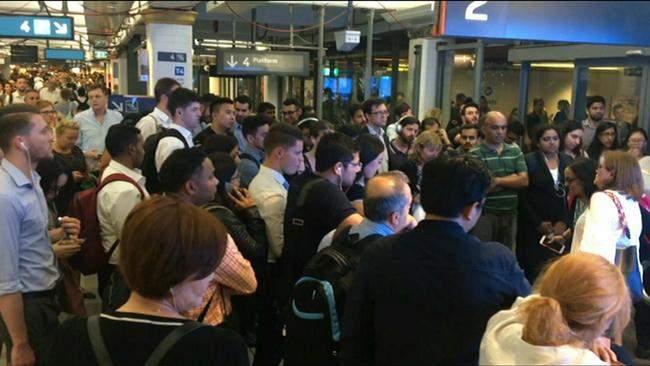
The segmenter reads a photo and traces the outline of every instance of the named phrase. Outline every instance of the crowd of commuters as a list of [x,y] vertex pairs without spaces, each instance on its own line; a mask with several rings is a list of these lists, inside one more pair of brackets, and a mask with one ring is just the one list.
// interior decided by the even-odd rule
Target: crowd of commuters
[[[621,141],[621,125],[603,119],[606,107],[602,96],[588,97],[586,121],[571,121],[567,104],[553,120],[546,115],[543,100],[537,100],[522,130],[500,112],[458,95],[451,122],[443,129],[437,112],[420,121],[405,101],[395,104],[392,118],[387,101],[372,98],[350,108],[348,124],[319,119],[295,97],[279,105],[280,121],[274,105],[266,101],[255,107],[249,97],[200,96],[169,78],[158,79],[154,88],[156,108],[132,124],[107,106],[109,91],[100,84],[86,85],[81,92],[58,88],[59,78],[47,76],[39,93],[32,92],[30,79],[22,76],[5,85],[0,114],[0,270],[0,338],[12,365],[51,364],[226,364],[231,365],[326,364],[601,364],[628,359],[621,336],[634,306],[639,356],[650,356],[649,316],[643,287],[644,231],[650,230],[650,207],[644,193],[644,174],[638,161],[646,155],[647,135],[643,129],[628,127]],[[84,307],[78,263],[89,259],[87,247],[96,242],[104,262],[96,271],[103,313],[89,315]],[[91,218],[77,215],[80,202],[91,202]],[[59,324],[59,311],[79,316]],[[85,111],[75,98],[87,97]],[[88,232],[95,225],[97,238]]]

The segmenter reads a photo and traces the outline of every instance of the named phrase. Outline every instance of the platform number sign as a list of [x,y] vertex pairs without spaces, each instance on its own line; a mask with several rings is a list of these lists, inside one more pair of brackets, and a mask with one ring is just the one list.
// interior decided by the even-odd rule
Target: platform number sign
[[466,8],[465,13],[465,19],[472,21],[481,21],[485,22],[488,21],[488,14],[482,13],[478,13],[477,10],[488,3],[488,1],[471,1]]
[[182,66],[177,66],[174,68],[174,72],[175,76],[184,76],[184,67]]

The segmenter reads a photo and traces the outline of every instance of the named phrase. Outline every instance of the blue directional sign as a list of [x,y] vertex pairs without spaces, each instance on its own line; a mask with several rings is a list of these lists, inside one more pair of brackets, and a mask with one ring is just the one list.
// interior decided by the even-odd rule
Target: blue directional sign
[[58,17],[36,16],[8,15],[0,15],[0,37],[17,38],[42,39],[49,39],[74,40],[74,22],[72,17]]
[[650,17],[650,5],[648,1],[565,1],[561,2],[547,1],[442,1],[439,35],[461,37],[552,41],[617,45],[650,46],[650,32],[645,31]]
[[177,76],[184,76],[184,67],[182,66],[176,66],[174,70],[174,75]]
[[187,59],[187,55],[186,53],[174,52],[159,52],[158,51],[157,56],[158,61],[166,62],[170,62],[185,63]]
[[49,60],[85,60],[85,51],[81,49],[49,49],[49,48],[45,50],[45,58]]

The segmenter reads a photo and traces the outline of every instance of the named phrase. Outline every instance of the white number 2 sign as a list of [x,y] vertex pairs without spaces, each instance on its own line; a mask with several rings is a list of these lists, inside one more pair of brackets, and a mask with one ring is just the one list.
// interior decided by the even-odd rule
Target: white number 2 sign
[[465,13],[465,20],[483,21],[484,22],[488,20],[488,14],[482,13],[476,13],[476,10],[480,7],[486,4],[489,1],[472,1],[467,7]]

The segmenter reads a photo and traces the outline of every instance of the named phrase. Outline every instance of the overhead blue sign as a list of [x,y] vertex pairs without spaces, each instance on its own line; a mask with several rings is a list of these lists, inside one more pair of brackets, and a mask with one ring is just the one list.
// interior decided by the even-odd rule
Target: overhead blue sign
[[85,54],[84,50],[78,49],[45,49],[45,58],[49,60],[85,60]]
[[158,52],[157,55],[157,59],[158,61],[167,62],[172,62],[185,63],[187,59],[187,55],[186,53],[174,52]]
[[36,16],[8,15],[0,15],[0,37],[39,39],[51,39],[74,40],[74,22],[72,17],[58,17]]
[[109,98],[109,109],[117,110],[123,114],[130,113],[139,113],[152,111],[157,104],[155,98],[144,96],[138,96],[122,95],[112,94]]
[[647,23],[650,18],[650,3],[646,1],[565,1],[561,2],[547,1],[444,1],[441,8],[440,35],[459,37],[552,41],[617,45],[650,46],[650,32],[645,31],[648,27]]

